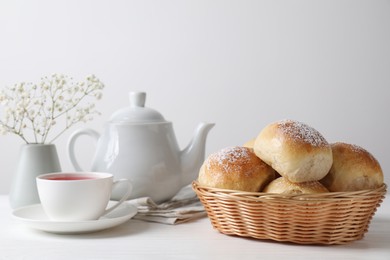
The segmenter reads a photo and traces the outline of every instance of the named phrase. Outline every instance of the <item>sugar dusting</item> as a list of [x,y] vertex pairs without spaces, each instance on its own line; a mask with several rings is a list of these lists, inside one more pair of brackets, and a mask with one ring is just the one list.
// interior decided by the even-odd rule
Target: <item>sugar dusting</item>
[[368,151],[363,148],[359,146],[354,144],[350,144],[351,150],[356,153],[365,154],[365,153],[370,155],[371,156],[372,156]]
[[358,145],[341,142],[337,142],[332,145],[339,146],[349,147],[349,150],[358,156],[360,156],[365,157],[371,161],[372,161],[372,163],[377,165],[380,166],[380,165],[376,158],[368,151],[362,147]]
[[279,128],[282,132],[289,136],[294,140],[299,140],[312,145],[315,146],[321,146],[328,145],[327,141],[326,140],[318,131],[311,127],[303,123],[296,121],[286,119],[278,122]]
[[211,165],[211,163],[215,163],[222,167],[224,170],[228,172],[231,167],[235,165],[235,164],[238,160],[242,163],[246,163],[250,161],[250,158],[249,153],[250,149],[248,148],[236,146],[234,147],[230,147],[224,148],[217,152],[210,155],[207,161],[206,167],[209,169]]
[[336,142],[332,144],[332,146],[341,147],[344,149],[345,149],[357,154],[363,155],[364,154],[369,156],[367,157],[373,157],[371,153],[370,153],[365,149],[362,147],[355,144],[353,144],[342,142]]

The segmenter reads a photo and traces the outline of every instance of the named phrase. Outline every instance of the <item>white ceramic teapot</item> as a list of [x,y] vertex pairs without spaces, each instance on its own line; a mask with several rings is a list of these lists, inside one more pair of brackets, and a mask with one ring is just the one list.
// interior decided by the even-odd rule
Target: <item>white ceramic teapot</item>
[[[197,177],[199,169],[205,157],[205,147],[207,134],[214,124],[206,123],[200,123],[195,131],[193,138],[186,148],[180,150],[173,131],[172,123],[168,121],[158,112],[145,106],[146,93],[142,92],[130,92],[130,106],[120,109],[112,115],[102,135],[91,129],[80,129],[75,131],[68,140],[68,156],[76,171],[83,171],[76,160],[75,149],[75,141],[82,135],[89,135],[98,141],[92,164],[92,171],[112,173],[117,179],[124,178],[131,180],[133,184],[133,191],[130,199],[148,196],[158,203],[169,199],[178,192],[180,188],[188,184]],[[112,199],[119,199],[124,190],[118,189],[113,191]]]

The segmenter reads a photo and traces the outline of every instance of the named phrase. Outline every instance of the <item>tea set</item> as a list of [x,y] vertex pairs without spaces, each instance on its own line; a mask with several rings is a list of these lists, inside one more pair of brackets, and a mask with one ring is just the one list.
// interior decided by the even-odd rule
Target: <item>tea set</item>
[[[196,129],[192,139],[184,149],[180,150],[175,136],[172,123],[165,120],[163,116],[155,110],[145,106],[146,92],[130,92],[129,96],[130,102],[129,106],[114,112],[101,135],[97,131],[90,129],[84,129],[76,130],[70,137],[68,143],[68,155],[76,171],[84,171],[78,163],[75,148],[75,144],[80,136],[85,135],[96,140],[96,151],[92,163],[91,171],[114,173],[115,178],[127,178],[133,183],[133,192],[129,199],[148,196],[158,203],[170,198],[184,186],[189,184],[197,177],[199,169],[204,160],[206,139],[208,132],[215,125],[210,123],[200,123]],[[114,189],[112,199],[118,200],[123,193],[123,189]]]
[[[134,216],[137,212],[137,208],[129,203],[123,202],[140,197],[149,197],[156,202],[162,202],[171,198],[183,187],[189,184],[197,177],[199,169],[204,159],[207,134],[214,124],[210,123],[200,123],[194,132],[192,139],[184,149],[179,148],[173,129],[172,122],[166,120],[158,111],[145,106],[146,92],[129,92],[130,104],[112,114],[102,134],[92,129],[78,129],[69,138],[67,146],[68,156],[75,170],[74,172],[66,172],[44,174],[37,177],[37,187],[41,203],[20,208],[13,211],[14,217],[28,226],[40,230],[56,233],[81,233],[95,231],[119,225]],[[81,168],[77,160],[75,145],[79,137],[84,135],[93,138],[96,142],[96,148],[90,171]]]

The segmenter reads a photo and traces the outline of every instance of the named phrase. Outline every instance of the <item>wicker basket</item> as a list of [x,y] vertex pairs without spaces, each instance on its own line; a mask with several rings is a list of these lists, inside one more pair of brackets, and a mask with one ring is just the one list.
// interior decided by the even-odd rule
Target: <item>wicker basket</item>
[[252,192],[241,192],[232,190],[218,189],[202,186],[195,180],[192,185],[194,190],[204,206],[213,227],[223,234],[264,239],[301,244],[342,244],[361,239],[367,231],[371,220],[377,209],[384,198],[386,191],[386,185],[376,189],[351,192],[334,192],[318,194],[292,195],[273,194]]

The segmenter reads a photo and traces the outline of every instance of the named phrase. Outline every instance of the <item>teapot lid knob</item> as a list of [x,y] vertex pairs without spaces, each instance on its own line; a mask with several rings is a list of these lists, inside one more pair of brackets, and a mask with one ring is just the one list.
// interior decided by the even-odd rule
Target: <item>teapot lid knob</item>
[[143,107],[145,106],[146,94],[145,92],[131,92],[129,93],[130,105],[132,107]]
[[133,91],[129,93],[129,97],[130,105],[127,107],[120,109],[112,114],[110,118],[110,123],[123,124],[133,124],[152,123],[156,123],[167,122],[161,114],[157,111],[151,108],[145,106],[146,96],[146,92],[137,92]]

